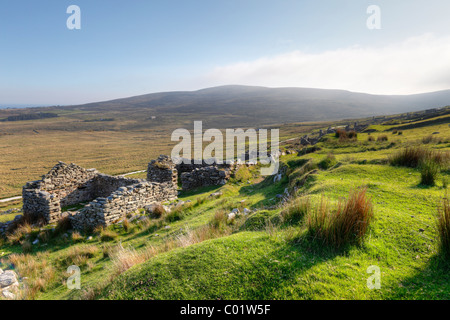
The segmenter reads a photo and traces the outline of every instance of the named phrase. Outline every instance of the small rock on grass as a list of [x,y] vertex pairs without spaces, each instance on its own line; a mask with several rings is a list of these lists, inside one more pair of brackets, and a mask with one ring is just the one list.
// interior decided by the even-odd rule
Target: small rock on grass
[[10,292],[5,290],[5,291],[2,292],[3,297],[9,300],[13,300],[15,299],[15,295],[14,294]]

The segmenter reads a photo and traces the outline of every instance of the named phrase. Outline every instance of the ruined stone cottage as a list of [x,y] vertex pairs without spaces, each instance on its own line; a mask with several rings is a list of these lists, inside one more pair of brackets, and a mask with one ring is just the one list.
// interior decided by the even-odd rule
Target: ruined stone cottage
[[176,169],[159,167],[155,166],[152,170],[153,181],[148,181],[141,179],[130,179],[123,177],[116,177],[103,174],[94,169],[85,169],[74,164],[67,165],[61,161],[38,181],[29,182],[23,188],[23,215],[31,221],[39,219],[44,219],[46,223],[54,223],[62,218],[62,208],[85,202],[89,202],[83,209],[70,213],[70,219],[74,228],[80,230],[94,228],[99,225],[107,226],[119,220],[128,214],[152,203],[177,199]]
[[[73,227],[78,230],[92,229],[98,226],[108,226],[120,220],[128,214],[151,204],[176,199],[178,194],[178,179],[180,179],[183,189],[188,190],[199,187],[225,184],[230,177],[234,165],[226,164],[222,165],[194,164],[193,160],[176,165],[170,157],[162,155],[157,159],[151,161],[148,166],[147,179],[130,179],[120,176],[116,177],[100,173],[95,169],[85,169],[75,164],[67,164],[60,162],[38,181],[28,182],[23,188],[23,215],[29,221],[43,220],[48,224],[58,222],[63,216],[68,215]],[[88,202],[81,210],[62,213],[62,208]]]

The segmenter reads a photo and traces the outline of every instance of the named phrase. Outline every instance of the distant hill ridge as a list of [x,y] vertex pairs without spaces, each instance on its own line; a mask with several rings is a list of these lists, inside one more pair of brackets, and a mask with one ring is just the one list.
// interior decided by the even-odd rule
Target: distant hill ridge
[[300,88],[272,88],[249,86],[230,85],[204,89],[196,91],[183,91],[155,93],[120,99],[76,106],[83,110],[95,109],[108,111],[132,109],[150,109],[158,113],[169,114],[188,113],[198,115],[221,115],[230,114],[236,116],[249,117],[254,119],[256,123],[272,123],[345,119],[417,111],[450,105],[450,90],[410,95],[376,95],[339,90]]

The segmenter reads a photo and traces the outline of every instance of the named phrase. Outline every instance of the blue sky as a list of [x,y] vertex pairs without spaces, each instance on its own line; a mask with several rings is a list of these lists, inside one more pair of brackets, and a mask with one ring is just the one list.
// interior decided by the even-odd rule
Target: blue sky
[[[74,104],[105,100],[161,91],[194,90],[218,85],[233,84],[262,85],[271,87],[290,86],[332,88],[373,93],[404,94],[450,89],[450,18],[450,2],[446,0],[370,0],[334,0],[312,1],[290,0],[271,1],[261,0],[166,0],[156,1],[54,0],[32,1],[32,0],[3,1],[0,7],[0,104]],[[66,26],[67,15],[66,10],[69,5],[78,5],[81,10],[81,30],[69,30]],[[381,10],[381,30],[370,30],[365,26],[369,15],[366,11],[369,5],[378,5]]]

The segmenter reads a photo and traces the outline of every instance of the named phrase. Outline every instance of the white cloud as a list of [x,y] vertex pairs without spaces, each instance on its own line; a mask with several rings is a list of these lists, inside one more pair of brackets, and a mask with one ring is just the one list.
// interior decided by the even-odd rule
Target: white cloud
[[409,94],[450,89],[450,37],[443,37],[439,38],[431,34],[426,34],[421,36],[408,39],[403,42],[382,47],[365,47],[357,46],[312,54],[299,51],[295,51],[271,57],[264,57],[253,61],[241,62],[229,65],[217,67],[204,77],[201,82],[210,86],[228,84],[255,85],[273,87],[307,87],[316,88],[339,89],[377,94]]

